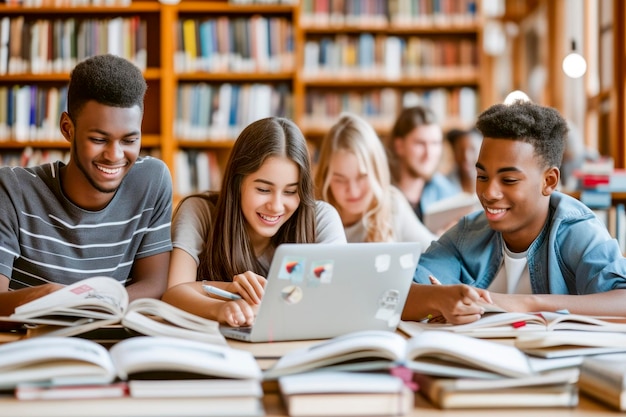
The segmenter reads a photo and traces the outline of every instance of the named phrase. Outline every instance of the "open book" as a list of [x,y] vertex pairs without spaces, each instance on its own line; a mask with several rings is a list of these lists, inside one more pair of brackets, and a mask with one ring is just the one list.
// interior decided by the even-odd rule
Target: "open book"
[[264,371],[264,378],[271,379],[287,375],[319,370],[354,371],[368,371],[388,369],[399,366],[405,367],[417,372],[433,375],[485,379],[509,377],[516,378],[534,375],[538,372],[570,365],[564,361],[531,360],[517,348],[512,346],[444,331],[425,331],[407,340],[397,333],[385,331],[362,331],[351,333],[288,352],[272,367]]
[[599,332],[626,332],[626,317],[599,317],[574,314],[551,312],[524,313],[512,312],[487,312],[480,319],[471,323],[456,325],[445,323],[400,322],[399,329],[411,336],[426,330],[443,330],[483,338],[493,338],[514,337],[527,332],[541,332],[559,330],[579,330]]
[[101,345],[88,339],[68,337],[31,338],[5,344],[0,346],[0,388],[5,389],[14,387],[22,383],[39,383],[49,385],[65,385],[108,384],[118,379],[123,381],[148,379],[155,380],[201,379],[216,378],[261,380],[261,372],[253,356],[248,352],[224,346],[177,338],[163,337],[137,336],[118,342],[108,350]]
[[34,335],[57,336],[75,336],[110,325],[120,323],[125,327],[141,334],[155,336],[170,336],[196,340],[225,345],[226,341],[219,331],[219,323],[186,312],[157,299],[144,298],[135,300],[129,304],[128,294],[123,284],[110,277],[92,277],[73,284],[16,308],[14,314],[8,317],[1,317],[0,321],[7,321],[41,325],[41,331],[34,330]]

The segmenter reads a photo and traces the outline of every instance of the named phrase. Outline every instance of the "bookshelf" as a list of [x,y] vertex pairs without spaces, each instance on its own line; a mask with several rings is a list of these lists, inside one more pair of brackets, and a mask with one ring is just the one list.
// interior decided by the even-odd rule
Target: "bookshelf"
[[[0,48],[0,102],[4,96],[1,89],[12,90],[21,87],[60,90],[55,95],[61,97],[73,62],[81,57],[73,52],[90,36],[96,36],[102,49],[91,53],[115,50],[133,60],[143,69],[148,83],[142,141],[144,151],[163,159],[171,169],[177,199],[188,193],[216,185],[233,143],[240,130],[253,120],[270,115],[290,117],[299,125],[313,148],[341,111],[348,110],[364,115],[382,136],[386,135],[402,105],[422,103],[432,106],[439,113],[444,125],[469,125],[483,108],[490,104],[488,59],[482,51],[480,0],[437,1],[433,0],[315,0],[260,2],[183,0],[175,4],[160,3],[156,0],[136,0],[124,5],[43,6],[32,7],[10,3],[0,4],[0,20],[22,20],[29,27],[42,21],[51,37],[45,43],[53,46],[47,53],[53,64],[37,64],[37,74],[32,70],[33,58],[28,52],[35,47],[21,49],[26,65],[23,71],[3,69]],[[18,139],[3,117],[0,103],[0,156],[20,154],[25,148],[45,153],[53,151],[67,152],[68,144],[56,133],[58,120],[38,133]],[[15,158],[2,160],[1,164],[18,163]],[[70,59],[56,49],[74,53]],[[416,14],[417,4],[426,9]]]
[[301,70],[297,73],[296,118],[307,137],[320,137],[331,126],[342,111],[352,111],[366,117],[382,136],[387,134],[402,106],[422,103],[430,106],[444,123],[452,126],[472,124],[478,112],[479,70],[479,22],[475,1],[442,2],[395,0],[329,2],[310,0],[304,0],[300,9],[299,28]]

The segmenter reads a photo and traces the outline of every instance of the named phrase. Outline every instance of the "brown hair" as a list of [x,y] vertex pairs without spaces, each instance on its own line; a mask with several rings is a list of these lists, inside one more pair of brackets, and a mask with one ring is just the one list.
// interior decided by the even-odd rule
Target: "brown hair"
[[257,171],[270,156],[284,156],[292,160],[299,168],[299,182],[298,189],[300,204],[296,211],[271,239],[272,246],[277,246],[282,243],[311,243],[315,241],[315,203],[314,190],[307,144],[301,132],[293,122],[285,118],[269,117],[253,122],[244,129],[236,140],[230,155],[224,175],[220,192],[208,194],[204,196],[216,203],[215,217],[205,239],[207,243],[204,250],[200,255],[200,263],[197,280],[231,281],[234,276],[249,270],[266,276],[267,271],[262,267],[254,253],[246,227],[246,221],[241,208],[241,189],[244,178]]
[[389,165],[392,176],[392,180],[395,182],[399,181],[397,169],[398,165],[398,158],[395,151],[394,141],[399,138],[404,138],[416,128],[420,126],[436,124],[437,122],[434,112],[429,108],[421,106],[405,107],[398,116],[387,139],[387,146]]

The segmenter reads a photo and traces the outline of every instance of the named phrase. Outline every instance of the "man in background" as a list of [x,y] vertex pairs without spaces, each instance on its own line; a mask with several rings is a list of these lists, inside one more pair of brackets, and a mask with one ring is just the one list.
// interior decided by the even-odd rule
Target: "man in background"
[[434,114],[429,108],[418,106],[402,109],[403,110],[396,119],[389,138],[388,149],[390,153],[390,167],[395,185],[401,190],[412,206],[418,218],[423,221],[423,212],[430,204],[458,193],[458,189],[442,174],[437,171],[442,158],[443,148],[443,133],[441,128],[436,122]]

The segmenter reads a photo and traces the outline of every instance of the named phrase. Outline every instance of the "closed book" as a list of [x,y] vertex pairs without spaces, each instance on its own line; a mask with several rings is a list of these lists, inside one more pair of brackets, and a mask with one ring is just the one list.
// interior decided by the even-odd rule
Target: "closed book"
[[113,416],[138,417],[172,416],[181,417],[240,416],[265,416],[261,399],[244,400],[227,397],[137,398],[130,397],[110,398],[96,400],[92,399],[75,399],[71,401],[51,400],[24,401],[12,397],[0,397],[0,407],[2,415],[26,417],[86,417],[109,417]]
[[618,353],[585,357],[580,369],[579,386],[581,392],[602,402],[617,410],[626,411],[626,353]]
[[123,397],[128,394],[128,386],[126,382],[113,382],[115,383],[102,384],[64,385],[61,386],[44,383],[23,383],[18,385],[15,389],[15,397],[21,400],[64,400],[84,399],[89,398],[93,399],[98,398],[112,398]]
[[516,337],[514,344],[521,350],[530,355],[547,358],[552,358],[595,355],[622,352],[626,352],[626,334],[613,332],[595,332],[587,337],[581,337],[581,332],[576,330],[563,330],[554,332],[544,332],[521,334]]
[[472,380],[463,379],[445,378],[420,374],[416,374],[414,379],[419,386],[419,392],[434,405],[443,409],[461,409],[524,408],[565,407],[575,407],[578,403],[578,390],[574,379],[562,378],[537,377],[503,380],[476,381],[480,383],[474,385]]
[[279,379],[279,386],[282,397],[289,416],[371,416],[382,415],[386,416],[403,415],[413,408],[414,400],[414,394],[400,378],[384,373],[320,372],[309,373],[286,376]]

